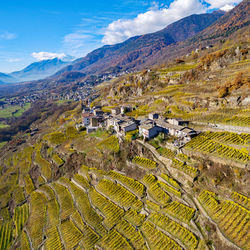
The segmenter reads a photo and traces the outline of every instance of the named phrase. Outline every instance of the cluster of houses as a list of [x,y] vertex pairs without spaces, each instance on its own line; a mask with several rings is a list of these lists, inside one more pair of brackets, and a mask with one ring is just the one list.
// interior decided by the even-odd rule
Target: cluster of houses
[[117,107],[111,110],[111,113],[104,113],[99,105],[91,109],[87,107],[83,108],[82,117],[82,124],[78,124],[77,127],[82,126],[86,127],[87,133],[89,133],[100,128],[110,129],[108,128],[112,127],[115,132],[120,136],[125,136],[126,133],[130,131],[139,130],[139,135],[144,137],[144,139],[151,139],[155,137],[160,133],[168,134],[175,137],[179,138],[183,140],[183,142],[187,142],[191,140],[191,138],[197,135],[197,131],[193,129],[188,127],[189,122],[178,118],[165,119],[161,117],[157,113],[149,114],[148,118],[140,119],[136,119],[132,117],[126,116],[126,112],[130,111],[132,108],[123,106],[121,107]]

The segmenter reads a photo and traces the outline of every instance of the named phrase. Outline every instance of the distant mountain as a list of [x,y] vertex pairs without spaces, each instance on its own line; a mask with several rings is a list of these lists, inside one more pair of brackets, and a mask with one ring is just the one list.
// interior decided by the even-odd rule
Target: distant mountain
[[164,48],[150,58],[150,61],[145,62],[144,66],[149,66],[162,63],[177,57],[185,55],[185,54],[194,50],[208,45],[212,45],[218,42],[222,42],[228,39],[234,39],[239,31],[239,36],[246,31],[249,34],[250,17],[249,12],[250,11],[249,0],[243,0],[242,2],[230,11],[225,14],[215,22],[211,25],[194,36],[179,43],[168,46]]
[[119,67],[121,70],[125,70],[133,68],[137,68],[147,60],[151,56],[159,51],[163,48],[170,45],[184,40],[193,36],[213,23],[224,14],[220,12],[207,13],[209,14],[192,15],[182,19],[168,26],[162,30],[154,33],[133,37],[120,44],[103,46],[103,47],[93,51],[86,56],[77,60],[70,65],[64,68],[55,75],[59,75],[64,72],[71,71],[80,71],[87,74],[91,74],[108,72],[112,73],[112,69]]
[[[249,25],[249,0],[244,0],[228,13],[221,11],[215,11],[211,13],[196,15],[191,15],[169,25],[164,29],[154,33],[133,37],[120,44],[104,46],[90,53],[85,57],[76,60],[70,65],[65,67],[48,80],[53,79],[53,81],[62,82],[62,74],[66,72],[81,72],[87,75],[97,74],[98,75],[112,73],[118,69],[121,71],[130,70],[139,70],[166,62],[172,59],[186,54],[197,48],[213,44],[222,39],[222,40],[243,27]],[[81,79],[75,79],[77,82]]]
[[227,37],[231,34],[243,27],[248,26],[250,23],[250,7],[249,0],[244,0],[238,5],[233,9],[225,14],[225,15],[212,25],[210,26],[202,32],[199,34],[201,35],[203,40],[206,39],[215,39],[218,37]]
[[91,79],[95,79],[99,76],[111,73],[116,73],[120,71],[131,70],[140,70],[154,66],[164,64],[176,58],[184,56],[194,50],[221,42],[227,39],[235,39],[236,36],[241,36],[248,29],[249,23],[249,0],[244,0],[238,5],[227,13],[221,11],[217,11],[208,14],[194,15],[184,18],[168,26],[164,29],[154,33],[133,37],[120,44],[104,46],[90,53],[85,57],[77,59],[51,76],[41,80],[29,82],[25,87],[21,87],[22,91],[28,91],[42,89],[53,89],[60,92],[60,88],[64,88],[71,87],[75,84],[87,81],[91,83]]
[[10,74],[0,73],[0,84],[12,83],[15,82],[16,79],[9,75]]
[[6,83],[2,81],[0,81],[0,87],[2,85],[6,85]]
[[155,56],[165,49],[175,44],[191,37],[203,30],[213,23],[225,13],[216,11],[211,13],[196,15],[192,15],[184,18],[176,22],[157,32],[149,34],[133,37],[121,43],[114,45],[106,45],[90,53],[84,57],[71,62],[71,64],[64,67],[53,75],[49,77],[29,84],[33,88],[36,84],[41,85],[45,88],[56,86],[64,85],[68,83],[75,83],[83,81],[89,76],[94,75],[99,75],[113,73],[117,73],[121,71],[137,69],[142,69],[146,66],[152,66],[155,62]]
[[9,83],[15,83],[27,81],[37,80],[45,78],[56,73],[56,72],[64,67],[70,63],[71,62],[66,62],[60,59],[57,58],[46,60],[35,62],[31,64],[22,70],[14,72],[13,72],[9,74],[0,73],[0,84]]
[[31,64],[22,70],[11,73],[10,75],[15,78],[22,81],[27,81],[36,80],[44,78],[53,74],[65,66],[69,64],[69,63],[57,58],[46,60],[35,62]]

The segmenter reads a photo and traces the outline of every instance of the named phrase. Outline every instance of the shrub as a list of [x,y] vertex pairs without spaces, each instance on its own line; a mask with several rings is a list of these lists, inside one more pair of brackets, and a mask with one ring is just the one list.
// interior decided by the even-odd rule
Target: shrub
[[49,142],[54,145],[58,145],[63,143],[66,139],[65,135],[61,132],[54,132],[50,134],[47,137]]

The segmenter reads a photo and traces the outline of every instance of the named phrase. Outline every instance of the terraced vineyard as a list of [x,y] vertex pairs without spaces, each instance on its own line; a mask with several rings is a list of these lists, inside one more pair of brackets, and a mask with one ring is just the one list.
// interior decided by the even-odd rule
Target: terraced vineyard
[[145,187],[139,182],[133,179],[121,174],[114,171],[110,171],[107,176],[113,179],[119,181],[124,185],[130,190],[138,196],[140,197],[143,196],[145,189]]
[[[3,185],[4,181],[13,185],[13,189],[1,195],[3,205],[0,211],[0,249],[7,249],[19,246],[23,249],[100,249],[204,249],[206,244],[204,237],[196,223],[201,214],[187,196],[182,184],[168,172],[162,170],[160,165],[149,159],[137,156],[133,157],[133,163],[142,167],[132,167],[143,172],[139,178],[126,177],[125,172],[119,172],[115,170],[103,170],[92,167],[83,166],[74,174],[62,176],[51,182],[50,177],[41,169],[51,166],[60,166],[65,163],[54,161],[55,149],[51,147],[47,148],[47,155],[51,156],[52,161],[44,160],[44,150],[40,144],[25,150],[26,158],[25,160],[19,152],[3,163],[8,166],[8,170],[1,176]],[[217,225],[226,238],[243,249],[249,249],[249,197],[236,192],[231,193],[230,200],[221,200],[214,194],[204,190],[197,199],[211,218]],[[185,160],[188,156],[172,154],[172,167],[194,178],[199,174],[197,169],[188,165],[181,160]],[[107,145],[109,155],[119,152],[113,148],[110,141],[118,143],[116,139],[108,137],[100,142],[97,146],[104,152]],[[32,157],[34,156],[36,168],[40,174],[35,181],[31,168]],[[10,196],[13,200],[13,211],[7,206]],[[244,145],[248,139],[244,136],[244,142],[238,139],[239,145]],[[218,134],[217,141],[222,140],[223,136]]]
[[250,209],[250,199],[247,197],[239,193],[235,192],[234,191],[231,195],[231,198],[238,203],[243,206],[247,208],[248,209]]
[[[194,249],[200,238],[184,226],[167,217],[168,213],[188,223],[192,218],[194,212],[188,207],[171,199],[180,196],[177,189],[167,184],[167,182],[159,181],[156,176],[149,174],[144,176],[143,180],[135,180],[115,171],[101,171],[83,166],[81,170],[70,178],[63,177],[49,184],[44,184],[34,191],[30,190],[30,197],[27,203],[16,207],[13,219],[1,225],[1,249],[6,249],[17,239],[23,247],[34,249],[42,247],[46,249],[66,249],[83,248],[90,249],[94,247],[101,247],[105,249],[150,249],[161,249],[164,245],[174,249],[182,249],[182,244],[188,249]],[[92,183],[92,173],[98,173],[99,180]],[[174,186],[177,182],[172,179],[168,179]],[[159,208],[157,213],[153,204]],[[141,197],[148,197],[146,201]],[[177,241],[183,242],[180,246]]]
[[225,114],[225,111],[221,110],[223,111],[204,113],[200,114],[193,117],[191,117],[191,119],[204,122],[215,123],[219,123],[236,126],[246,126],[246,127],[250,126],[249,110],[247,111],[245,115],[242,111],[242,113],[230,112]]
[[136,198],[136,196],[122,186],[106,179],[102,179],[96,187],[97,189],[98,190],[104,194],[116,203],[125,209],[127,209],[131,207],[137,210],[140,210],[142,207],[142,202]]
[[199,170],[195,168],[184,163],[183,162],[176,159],[173,159],[172,162],[172,167],[173,167],[179,170],[184,172],[185,174],[189,175],[194,178],[198,175],[199,171]]
[[185,148],[192,150],[196,150],[205,153],[213,155],[226,159],[232,160],[241,163],[246,164],[250,162],[250,157],[246,149],[240,149],[230,145],[249,145],[249,134],[243,134],[237,135],[239,134],[225,132],[225,133],[212,133],[206,132],[208,133],[202,133],[193,139],[185,145]]
[[177,201],[173,201],[165,206],[162,211],[164,213],[176,218],[177,219],[184,222],[188,224],[194,216],[195,212],[195,209],[181,203]]
[[180,240],[184,245],[189,248],[194,249],[197,247],[198,241],[195,235],[189,230],[176,222],[168,217],[158,213],[152,213],[149,218],[149,220],[153,222],[153,223],[169,233]]
[[42,145],[38,145],[36,149],[36,151],[35,162],[39,165],[41,172],[42,176],[43,176],[48,180],[50,180],[52,176],[50,164],[47,160],[43,158],[40,151],[41,151],[41,149]]
[[149,159],[137,156],[133,158],[132,162],[138,165],[147,169],[152,169],[156,168],[157,164],[156,162]]
[[161,155],[167,158],[172,159],[175,157],[176,153],[173,151],[167,148],[163,148],[161,147],[157,149],[157,152]]
[[167,175],[168,174],[163,173],[159,176],[162,178],[171,185],[177,189],[181,188],[180,187],[179,183],[175,180]]
[[[123,60],[131,69],[121,66],[120,72],[116,59],[108,72],[118,77],[105,77],[105,70],[89,77],[84,75],[92,66],[81,70],[79,81],[65,82],[58,78],[62,84],[48,80],[39,85],[39,94],[32,86],[32,110],[36,112],[28,112],[18,119],[13,115],[0,120],[0,250],[20,249],[29,250],[115,250],[221,250],[250,249],[250,200],[249,196],[250,138],[249,130],[250,122],[249,95],[250,58],[249,21],[246,17],[248,12],[248,0],[242,0],[239,4],[211,26],[189,40],[169,46],[147,46],[133,54],[126,55]],[[88,105],[94,115],[100,107],[106,113],[90,121],[98,124],[98,130],[91,132],[81,124],[89,114],[83,115]],[[26,88],[20,89],[17,96],[10,96],[2,100],[0,109],[10,102],[27,101]],[[148,133],[159,131],[158,135],[150,139],[143,138],[142,131],[143,123],[148,129]],[[125,133],[116,132],[132,128],[135,122],[139,128]],[[70,102],[56,101],[69,95],[74,99]],[[142,39],[130,39],[127,45],[146,40]],[[157,63],[158,56],[161,61],[158,66],[150,67],[149,62]],[[107,58],[113,53],[111,47],[104,53]],[[191,18],[196,24],[200,19],[196,16]],[[113,108],[120,112],[125,114],[114,115]],[[142,52],[146,54],[144,58],[136,57]],[[153,60],[146,62],[148,55]],[[179,56],[172,60],[176,52]],[[154,41],[162,43],[157,37]],[[168,52],[170,57],[163,55]]]
[[250,211],[237,203],[233,201],[229,200],[219,200],[215,193],[214,193],[205,190],[199,194],[199,198],[198,198],[201,204],[209,215],[215,221],[222,232],[227,237],[233,242],[237,245],[243,249],[250,249],[250,244],[249,240],[250,234],[249,230],[250,224],[249,218],[250,214]]
[[243,133],[239,134],[231,132],[205,132],[201,134],[209,139],[217,141],[223,143],[233,144],[238,145],[245,145],[250,144],[250,135],[248,134]]

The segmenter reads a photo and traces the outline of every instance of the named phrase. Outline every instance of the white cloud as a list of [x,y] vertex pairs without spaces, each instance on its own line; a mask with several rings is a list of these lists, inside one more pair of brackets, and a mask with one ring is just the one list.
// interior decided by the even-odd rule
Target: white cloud
[[226,6],[230,6],[234,7],[234,6],[242,1],[243,0],[206,0],[207,3],[210,4],[209,9],[222,9],[226,7],[227,8]]
[[235,6],[234,5],[226,4],[226,5],[220,8],[222,10],[227,12],[234,8]]
[[65,36],[64,39],[64,44],[70,45],[71,48],[76,49],[77,49],[83,46],[84,45],[84,41],[87,39],[91,38],[91,36],[86,34],[84,34],[79,31],[75,33],[71,33]]
[[196,13],[202,13],[206,11],[205,6],[198,0],[175,0],[170,4],[169,8],[165,7],[158,9],[153,8],[145,13],[139,14],[135,19],[122,20],[120,19],[109,24],[105,31],[104,36],[102,42],[105,44],[113,44],[121,42],[132,36],[140,35],[148,33],[157,31],[178,20],[186,16]]
[[35,59],[40,60],[38,61],[52,59],[57,58],[62,59],[68,56],[65,55],[67,54],[62,53],[58,53],[44,52],[33,52],[32,55]]
[[169,7],[164,7],[160,8],[158,2],[153,2],[151,8],[147,12],[139,14],[133,19],[129,19],[125,20],[119,19],[110,23],[107,27],[104,32],[104,36],[102,40],[102,44],[115,44],[123,41],[129,38],[134,36],[141,35],[154,32],[164,28],[168,25],[180,19],[193,14],[197,14],[204,13],[212,9],[221,9],[225,11],[231,10],[234,6],[243,0],[173,0]]
[[18,36],[16,34],[12,33],[5,31],[7,32],[0,33],[0,40],[11,40],[16,38]]
[[21,58],[10,58],[6,59],[7,62],[12,63],[21,61]]
[[65,36],[63,40],[63,51],[72,55],[76,57],[83,56],[84,56],[90,51],[97,48],[101,45],[100,41],[101,39],[101,35],[94,31],[93,30],[91,31],[87,29],[78,29],[76,31],[66,35]]

